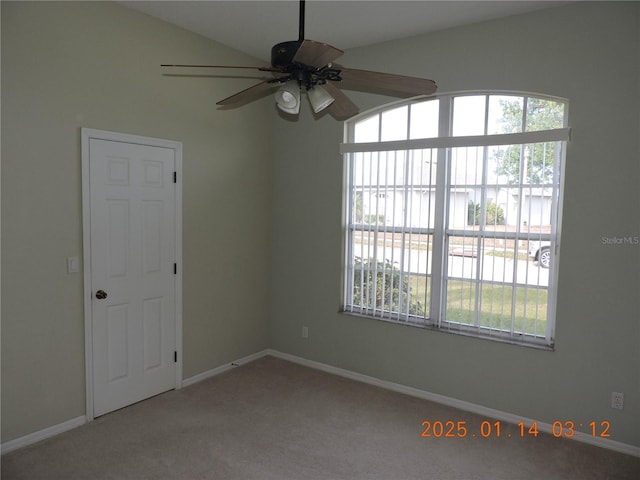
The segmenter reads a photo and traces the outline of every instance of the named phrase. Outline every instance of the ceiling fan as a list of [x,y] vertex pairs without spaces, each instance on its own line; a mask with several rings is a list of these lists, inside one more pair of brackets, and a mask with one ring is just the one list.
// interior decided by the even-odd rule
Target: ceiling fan
[[301,100],[301,92],[305,90],[315,114],[325,109],[337,119],[345,119],[359,113],[359,109],[339,88],[370,91],[401,97],[434,94],[437,88],[436,83],[432,80],[365,70],[360,70],[343,67],[332,62],[343,54],[342,50],[328,44],[304,38],[305,10],[305,0],[300,0],[299,15],[299,40],[280,42],[271,48],[271,66],[256,67],[212,65],[163,64],[162,67],[215,68],[226,68],[249,69],[273,73],[273,76],[216,103],[222,106],[236,106],[255,100],[270,91],[277,88],[275,95],[277,107],[284,112],[291,114],[298,114]]

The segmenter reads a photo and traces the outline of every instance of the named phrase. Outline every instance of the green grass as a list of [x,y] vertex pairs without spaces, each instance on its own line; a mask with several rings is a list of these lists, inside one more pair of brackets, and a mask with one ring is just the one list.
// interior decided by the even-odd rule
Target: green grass
[[[529,334],[544,335],[546,326],[547,298],[547,290],[542,288],[528,287],[517,287],[515,293],[515,301],[512,306],[513,287],[509,285],[480,284],[480,294],[478,299],[480,305],[478,322],[479,326],[507,330],[511,328],[512,316],[515,331]],[[471,325],[476,325],[474,315],[476,300],[476,286],[475,282],[455,281],[448,281],[447,286],[447,294],[446,317],[448,321]]]
[[[479,326],[507,331],[511,331],[512,321],[515,332],[536,335],[545,335],[547,308],[547,288],[516,287],[514,300],[512,296],[515,288],[510,285],[482,283],[478,286],[474,281],[450,280],[447,283],[446,300],[446,321],[472,326]],[[427,317],[430,309],[431,278],[412,275],[409,279],[409,302],[411,313]],[[406,310],[407,297],[401,293],[402,310]],[[476,301],[480,302],[477,323],[475,313]],[[476,288],[480,288],[480,298],[476,299]]]
[[[527,287],[516,287],[515,300],[512,307],[513,287],[509,285],[489,284],[480,284],[479,309],[479,326],[510,331],[513,311],[514,331],[528,334],[539,335],[545,335],[547,306],[547,290],[543,288]],[[476,284],[471,281],[450,280],[447,284],[446,320],[469,325],[475,325]],[[422,309],[421,314],[427,316],[429,312],[429,305],[431,289],[430,284],[430,278],[418,277],[413,276],[409,281],[411,299],[411,303],[420,302]]]
[[419,303],[421,307],[420,315],[424,316],[428,316],[430,308],[430,304],[431,286],[430,288],[431,278],[412,276],[409,282],[410,302],[415,304]]

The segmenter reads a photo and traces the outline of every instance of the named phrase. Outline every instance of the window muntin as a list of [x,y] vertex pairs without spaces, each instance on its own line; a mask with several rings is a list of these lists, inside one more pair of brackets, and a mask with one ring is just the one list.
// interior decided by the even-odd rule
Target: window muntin
[[[346,263],[343,310],[392,321],[529,344],[553,345],[555,301],[556,255],[552,255],[551,269],[542,269],[526,257],[529,244],[548,245],[555,254],[558,243],[562,169],[567,132],[565,100],[509,93],[445,95],[390,108],[350,122],[345,145],[348,181]],[[367,143],[362,148],[353,143]]]

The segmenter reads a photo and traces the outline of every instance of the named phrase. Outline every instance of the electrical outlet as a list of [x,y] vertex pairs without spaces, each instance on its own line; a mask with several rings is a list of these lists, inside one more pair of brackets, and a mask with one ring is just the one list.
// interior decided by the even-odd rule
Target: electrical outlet
[[611,408],[622,410],[623,409],[624,399],[624,394],[622,393],[616,392],[612,392],[611,397]]
[[307,326],[303,326],[302,329],[302,338],[308,338],[309,334],[309,331]]

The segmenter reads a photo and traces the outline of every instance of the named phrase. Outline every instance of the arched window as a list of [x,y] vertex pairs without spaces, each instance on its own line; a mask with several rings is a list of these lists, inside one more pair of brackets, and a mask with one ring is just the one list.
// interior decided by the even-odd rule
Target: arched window
[[553,346],[564,156],[570,131],[567,127],[567,100],[515,92],[468,92],[398,103],[355,117],[347,123],[345,143],[341,146],[346,161],[345,230],[345,283],[342,311],[389,321],[537,346]]

